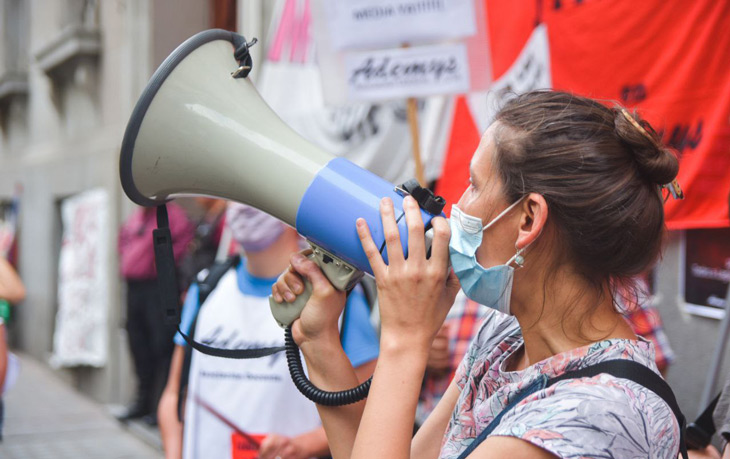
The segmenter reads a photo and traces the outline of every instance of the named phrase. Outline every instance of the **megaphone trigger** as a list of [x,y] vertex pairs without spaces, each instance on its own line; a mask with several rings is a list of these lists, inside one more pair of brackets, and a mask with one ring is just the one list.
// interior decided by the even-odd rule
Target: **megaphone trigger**
[[[349,291],[363,277],[364,272],[310,241],[312,252],[306,256],[318,265],[335,288],[341,291]],[[278,302],[270,295],[269,302],[272,314],[278,325],[283,328],[290,326],[300,315],[312,293],[312,284],[304,277],[304,291],[292,302]]]

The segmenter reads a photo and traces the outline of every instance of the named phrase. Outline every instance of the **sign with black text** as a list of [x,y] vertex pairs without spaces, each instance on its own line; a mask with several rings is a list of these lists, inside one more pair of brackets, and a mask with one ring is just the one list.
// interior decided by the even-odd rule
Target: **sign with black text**
[[705,229],[689,230],[685,231],[684,256],[684,297],[686,310],[691,313],[714,318],[723,318],[725,310],[725,301],[730,281],[730,227],[720,229]]
[[333,49],[337,50],[370,48],[375,47],[399,47],[405,44],[437,41],[467,37],[476,33],[474,0],[323,0]]
[[405,93],[412,97],[418,97],[436,94],[463,93],[469,90],[469,72],[466,46],[460,43],[402,49],[391,49],[374,51],[352,52],[344,56],[349,98],[353,100],[367,100],[396,98]]
[[311,0],[312,33],[316,41],[317,62],[321,70],[324,96],[327,104],[338,106],[363,101],[379,102],[408,98],[460,94],[487,89],[491,81],[485,7],[484,2],[473,0]]

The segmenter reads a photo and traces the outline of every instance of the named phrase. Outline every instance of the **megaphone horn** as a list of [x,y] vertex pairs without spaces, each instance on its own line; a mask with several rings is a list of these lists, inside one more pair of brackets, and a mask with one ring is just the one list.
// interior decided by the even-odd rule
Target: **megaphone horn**
[[[131,116],[123,141],[120,160],[120,173],[124,191],[131,200],[143,206],[157,206],[177,196],[204,195],[233,200],[251,205],[270,214],[295,227],[305,238],[360,270],[372,273],[357,235],[355,222],[358,217],[366,218],[376,244],[383,245],[384,238],[379,212],[379,201],[386,196],[393,200],[397,216],[403,216],[402,196],[391,183],[343,158],[337,158],[308,142],[290,128],[267,106],[248,78],[237,78],[232,75],[241,67],[234,56],[235,51],[246,44],[244,37],[232,32],[214,29],[198,33],[179,46],[159,67],[144,90]],[[407,229],[403,218],[398,221],[404,251],[407,247]],[[442,210],[422,211],[424,225],[429,226],[431,218]]]
[[[355,221],[360,217],[366,219],[375,243],[384,248],[384,234],[379,212],[380,199],[387,196],[393,200],[403,251],[407,252],[407,229],[402,204],[404,193],[413,194],[421,204],[424,230],[443,207],[444,201],[412,183],[397,189],[390,183],[343,158],[337,158],[306,141],[285,124],[264,102],[246,76],[251,64],[246,40],[238,34],[221,30],[209,30],[193,36],[177,48],[159,67],[143,92],[132,114],[123,139],[120,161],[120,172],[123,188],[129,198],[142,206],[158,206],[175,197],[189,195],[206,195],[246,203],[264,211],[295,227],[314,247],[312,257],[338,289],[345,290],[365,272],[372,272],[357,235]],[[308,383],[301,370],[298,350],[291,337],[291,328],[287,328],[287,357],[295,384],[307,397],[321,404],[353,403],[367,395],[368,382],[355,389],[335,394],[323,393]],[[271,299],[272,312],[279,325],[288,326],[298,316],[308,298],[303,294],[292,304],[277,303]],[[157,263],[172,265],[172,250],[168,237],[161,234],[158,239],[168,241],[155,246]],[[163,206],[157,211],[164,230],[166,213]],[[304,285],[311,294],[311,285]]]

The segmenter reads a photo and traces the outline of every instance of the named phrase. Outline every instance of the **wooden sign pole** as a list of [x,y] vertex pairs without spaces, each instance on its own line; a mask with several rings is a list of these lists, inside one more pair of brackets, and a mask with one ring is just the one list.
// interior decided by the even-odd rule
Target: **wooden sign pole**
[[416,179],[422,187],[427,187],[424,174],[420,150],[420,139],[417,108],[417,103],[416,99],[411,97],[407,99],[407,116],[409,124],[412,141],[412,153],[414,158]]

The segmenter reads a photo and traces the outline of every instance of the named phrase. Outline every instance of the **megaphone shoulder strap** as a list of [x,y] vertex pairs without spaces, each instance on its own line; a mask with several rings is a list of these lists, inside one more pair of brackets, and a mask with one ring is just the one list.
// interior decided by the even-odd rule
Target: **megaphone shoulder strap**
[[212,347],[196,341],[189,336],[180,329],[180,311],[177,298],[177,281],[175,273],[175,267],[171,236],[166,206],[164,204],[157,207],[157,218],[158,228],[153,231],[153,243],[155,251],[155,257],[157,268],[158,284],[160,292],[161,302],[164,311],[165,323],[176,325],[177,330],[189,346],[198,351],[211,356],[233,359],[250,359],[268,356],[284,350],[284,346],[253,349],[225,349]]
[[204,354],[216,357],[231,359],[254,359],[269,356],[285,350],[284,346],[276,347],[272,347],[248,349],[229,349],[212,347],[196,341],[182,331],[178,325],[177,330],[189,346],[198,351]]

